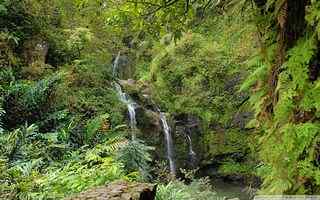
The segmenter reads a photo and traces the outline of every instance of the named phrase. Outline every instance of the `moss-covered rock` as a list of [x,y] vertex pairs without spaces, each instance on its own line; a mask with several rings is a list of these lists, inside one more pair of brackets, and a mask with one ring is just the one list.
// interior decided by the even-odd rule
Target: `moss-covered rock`
[[65,199],[67,200],[98,200],[102,199],[113,200],[153,200],[155,199],[156,191],[156,186],[152,184],[140,183],[130,183],[123,181],[116,181],[116,182],[108,184],[109,185],[105,186],[94,188],[90,190],[82,192],[80,194],[70,198]]

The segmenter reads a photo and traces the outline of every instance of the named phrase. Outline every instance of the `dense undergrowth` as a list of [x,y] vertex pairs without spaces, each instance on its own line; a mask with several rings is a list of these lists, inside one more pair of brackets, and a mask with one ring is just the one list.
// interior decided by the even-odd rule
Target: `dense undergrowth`
[[121,71],[125,78],[135,78],[137,82],[136,94],[143,88],[162,111],[170,113],[172,120],[187,116],[200,121],[199,138],[196,142],[202,167],[218,162],[218,173],[223,176],[260,177],[262,182],[260,194],[316,194],[320,193],[319,148],[319,52],[319,2],[303,0],[278,0],[185,2],[175,1],[168,5],[158,1],[151,3],[119,1],[107,3],[103,1],[67,0],[63,1],[13,0],[0,0],[0,199],[60,199],[117,180],[155,182],[159,184],[156,200],[214,199],[215,195],[207,179],[196,179],[181,173],[185,180],[172,180],[165,166],[155,166],[153,147],[148,146],[144,139],[130,140],[130,131],[126,121],[126,107],[118,99],[112,85],[113,80],[112,64],[119,51]]
[[[203,27],[195,29],[194,33],[190,32],[183,34],[179,41],[172,41],[169,45],[161,44],[155,48],[155,55],[150,66],[141,78],[142,81],[150,82],[153,99],[164,109],[176,117],[183,115],[191,116],[200,119],[202,135],[199,149],[203,148],[203,164],[210,164],[210,162],[221,162],[221,172],[228,174],[241,174],[247,176],[255,175],[254,164],[255,166],[254,151],[254,136],[251,131],[246,128],[246,124],[252,116],[252,110],[247,106],[248,94],[244,92],[239,92],[240,84],[246,79],[248,72],[246,61],[255,50],[253,46],[254,42],[252,39],[254,27],[247,22],[250,16],[243,16],[239,15],[239,20],[232,20],[227,16],[218,16],[204,22]],[[246,171],[241,170],[237,170],[239,165],[243,165]],[[213,161],[217,157],[222,157],[222,161]],[[224,170],[226,168],[235,170]],[[234,35],[235,31],[239,35]],[[230,168],[231,164],[235,166]],[[249,39],[252,43],[248,42]]]
[[[118,179],[129,181],[150,181],[153,175],[150,174],[153,148],[148,146],[141,140],[131,141],[127,139],[129,133],[124,116],[125,108],[120,102],[111,85],[113,79],[111,66],[112,48],[126,48],[123,44],[118,47],[108,47],[114,38],[120,41],[121,35],[112,35],[98,29],[104,18],[93,23],[85,21],[89,18],[76,11],[81,2],[68,1],[63,5],[58,1],[53,1],[48,4],[38,1],[0,1],[1,27],[1,51],[0,86],[1,101],[0,172],[0,199],[61,199],[93,187],[103,185]],[[175,190],[171,199],[184,199],[191,194],[188,187],[181,182],[177,181],[166,186],[160,186],[160,191],[158,199],[169,199],[165,196]],[[199,189],[207,184],[194,182],[194,190],[202,194],[208,193],[208,188]],[[104,44],[99,43],[104,39],[104,35],[108,35],[109,40]],[[91,2],[88,7],[100,5]],[[77,27],[73,24],[72,20],[78,22]],[[70,9],[74,9],[74,13],[69,13]],[[90,16],[95,20],[99,16]],[[179,190],[174,185],[184,189]]]

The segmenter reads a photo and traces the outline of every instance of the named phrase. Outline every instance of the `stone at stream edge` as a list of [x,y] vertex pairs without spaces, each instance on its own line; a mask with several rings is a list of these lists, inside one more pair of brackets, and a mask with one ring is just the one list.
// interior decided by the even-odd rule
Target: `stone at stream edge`
[[64,200],[153,200],[155,199],[156,191],[156,185],[152,184],[144,183],[130,183],[123,181],[117,181],[104,186],[97,187],[83,192],[79,194],[72,197],[67,198]]

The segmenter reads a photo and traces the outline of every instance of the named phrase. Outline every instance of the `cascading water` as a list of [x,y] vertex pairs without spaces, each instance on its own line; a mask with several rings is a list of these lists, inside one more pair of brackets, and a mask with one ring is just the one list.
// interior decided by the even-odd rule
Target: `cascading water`
[[[135,135],[137,129],[136,114],[135,109],[137,105],[130,97],[130,96],[123,92],[121,87],[120,84],[115,81],[114,81],[113,85],[118,94],[120,101],[126,104],[128,109],[129,116],[130,122],[130,126],[132,133],[132,139],[134,140],[136,136]],[[175,161],[174,163],[173,152],[173,144],[172,140],[171,131],[166,119],[165,114],[160,111],[160,109],[158,109],[165,136],[166,146],[167,152],[166,150],[167,156],[169,163],[170,172],[174,177],[176,173]],[[119,52],[113,63],[112,73],[114,78],[118,78],[118,70],[121,53]]]
[[190,135],[187,134],[186,136],[189,144],[189,155],[195,156],[197,154],[193,151],[192,142]]
[[119,62],[121,54],[120,51],[119,51],[113,63],[112,74],[115,79],[118,75],[118,70]]
[[[116,82],[117,81],[113,82],[114,87],[117,92],[120,101],[127,105],[127,109],[128,109],[130,123],[131,133],[132,140],[134,140],[136,136],[136,132],[137,128],[136,123],[137,125],[136,118],[136,114],[135,109],[137,104],[130,98],[131,97],[124,92],[123,93],[121,86]],[[113,63],[113,77],[116,78],[117,78],[118,73],[118,69],[119,61],[121,55],[120,52],[119,52],[116,58]]]
[[188,143],[189,148],[188,150],[188,154],[190,165],[193,167],[195,167],[196,162],[197,158],[196,159],[196,154],[193,149],[192,142],[192,138],[191,140],[190,134],[187,133],[186,136]]
[[137,125],[136,118],[136,111],[135,113],[136,104],[127,94],[122,91],[121,86],[117,83],[115,82],[113,83],[116,90],[119,98],[121,102],[122,102],[127,105],[128,112],[129,114],[130,126],[132,135],[132,139],[135,139],[135,133],[137,129],[136,123]]
[[167,158],[169,162],[170,173],[173,175],[175,175],[176,171],[175,162],[174,163],[173,152],[173,144],[172,140],[171,131],[169,126],[167,122],[165,114],[159,110],[160,116],[160,117],[162,124],[165,136],[166,146],[167,152]]

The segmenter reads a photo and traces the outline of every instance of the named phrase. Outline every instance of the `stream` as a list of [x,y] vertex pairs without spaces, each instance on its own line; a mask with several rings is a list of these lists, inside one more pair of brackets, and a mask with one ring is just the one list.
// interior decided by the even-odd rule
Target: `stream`
[[211,184],[213,185],[213,189],[217,194],[218,197],[229,199],[237,198],[241,200],[250,200],[250,196],[246,191],[247,186],[238,182],[230,182],[226,181],[221,178],[217,178],[215,179],[211,179]]

